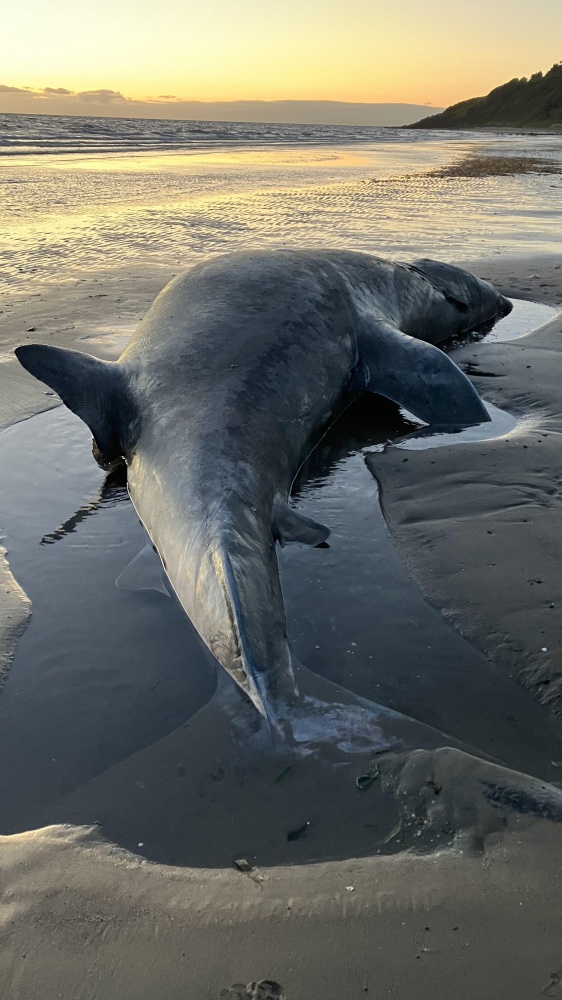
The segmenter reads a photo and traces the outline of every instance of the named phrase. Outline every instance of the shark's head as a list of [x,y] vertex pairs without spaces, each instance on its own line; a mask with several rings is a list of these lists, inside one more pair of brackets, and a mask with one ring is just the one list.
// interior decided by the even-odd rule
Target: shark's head
[[441,326],[445,335],[442,339],[472,332],[487,332],[500,319],[508,315],[513,307],[512,303],[490,283],[459,267],[424,258],[406,266],[429,282],[440,295],[440,299],[436,299],[434,314],[430,317],[437,329]]

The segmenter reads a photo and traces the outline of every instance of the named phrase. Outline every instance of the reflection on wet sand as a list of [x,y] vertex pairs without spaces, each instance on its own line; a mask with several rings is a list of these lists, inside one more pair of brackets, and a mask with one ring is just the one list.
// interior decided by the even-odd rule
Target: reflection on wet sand
[[111,472],[106,478],[96,497],[90,502],[82,506],[57,529],[43,536],[40,542],[41,545],[52,544],[70,534],[76,531],[77,527],[89,517],[105,506],[112,506],[129,500],[126,482],[126,470],[123,465]]

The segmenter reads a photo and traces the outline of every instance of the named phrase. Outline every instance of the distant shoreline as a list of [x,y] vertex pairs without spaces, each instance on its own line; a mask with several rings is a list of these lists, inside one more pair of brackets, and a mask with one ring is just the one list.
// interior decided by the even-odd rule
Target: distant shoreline
[[90,103],[86,105],[76,97],[55,100],[38,97],[9,102],[4,94],[3,106],[0,115],[25,115],[41,117],[98,118],[131,121],[146,120],[172,123],[187,122],[208,122],[227,124],[248,124],[349,127],[378,127],[399,128],[418,115],[426,113],[441,114],[445,109],[406,102],[280,101],[248,101],[214,102],[179,101],[171,103],[124,101],[117,103]]

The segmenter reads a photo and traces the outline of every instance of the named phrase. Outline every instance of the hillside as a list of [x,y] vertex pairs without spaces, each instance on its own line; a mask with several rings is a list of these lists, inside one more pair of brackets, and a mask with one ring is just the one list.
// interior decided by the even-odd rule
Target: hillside
[[493,90],[485,97],[474,98],[449,107],[442,113],[425,118],[410,126],[416,128],[442,128],[509,127],[531,127],[535,128],[562,127],[562,63],[557,63],[545,74],[538,72],[527,78],[517,78]]

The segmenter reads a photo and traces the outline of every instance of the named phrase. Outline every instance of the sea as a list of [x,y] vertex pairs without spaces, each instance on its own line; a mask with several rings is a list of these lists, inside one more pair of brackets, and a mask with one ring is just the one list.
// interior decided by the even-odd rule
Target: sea
[[0,114],[0,276],[14,289],[24,291],[39,280],[57,281],[77,272],[182,268],[210,255],[244,248],[281,246],[342,247],[406,259],[425,254],[451,260],[494,254],[558,249],[562,210],[562,177],[550,174],[468,178],[435,177],[431,171],[474,153],[546,156],[562,161],[562,136],[430,131],[383,127],[173,121]]

